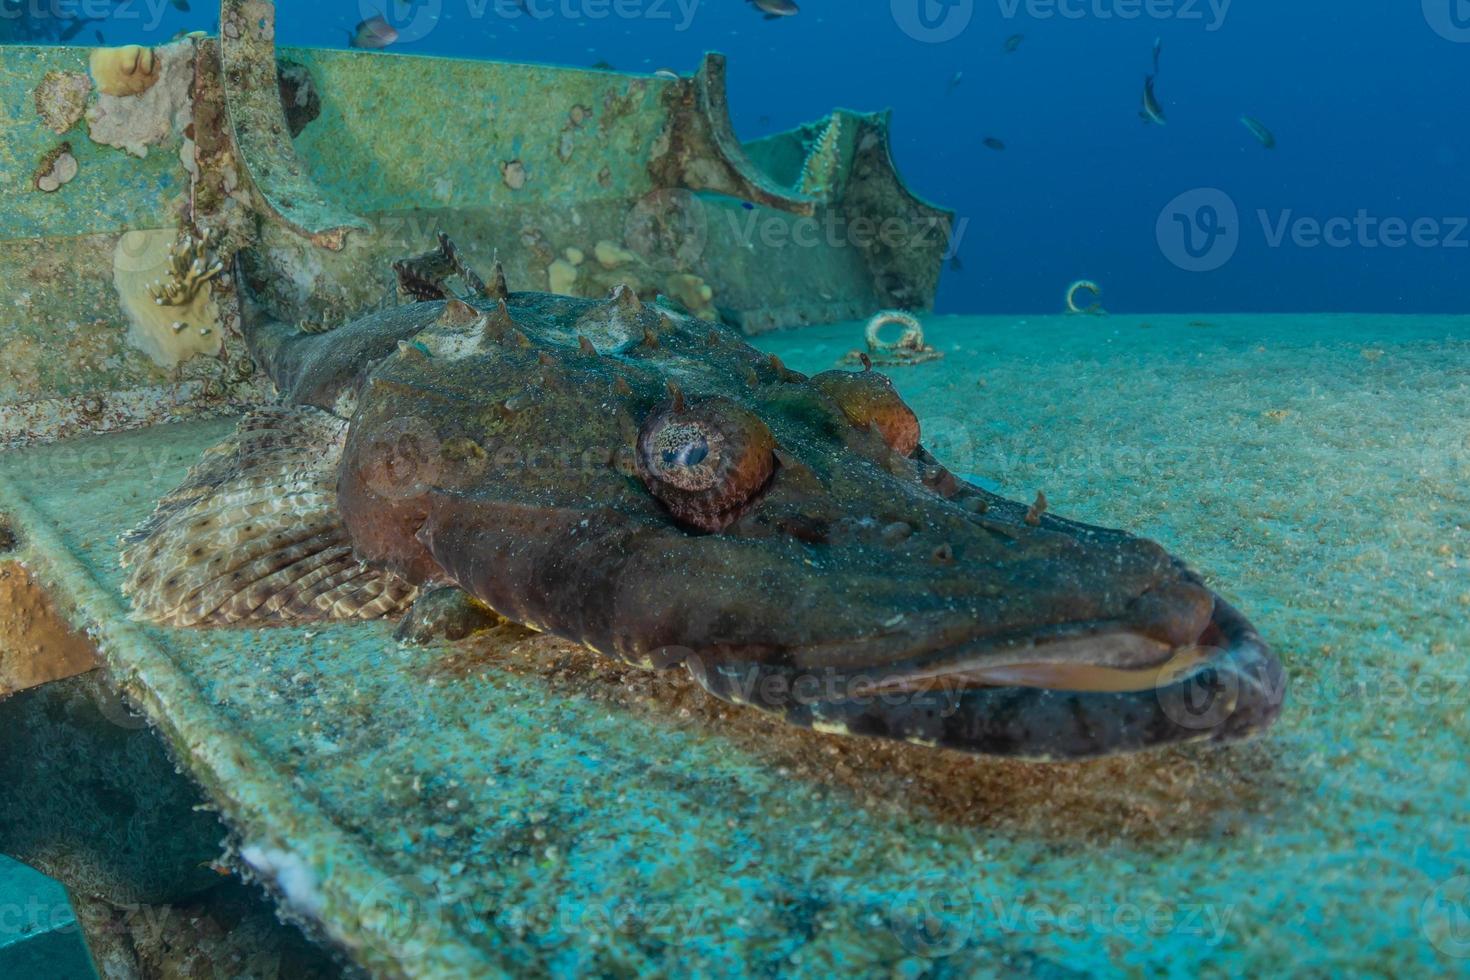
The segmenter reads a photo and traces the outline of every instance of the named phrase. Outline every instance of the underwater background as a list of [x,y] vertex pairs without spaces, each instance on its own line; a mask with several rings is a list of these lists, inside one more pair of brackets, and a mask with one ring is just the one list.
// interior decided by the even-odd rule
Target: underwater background
[[[280,5],[282,45],[346,46],[359,22],[379,15],[396,29],[391,52],[689,73],[707,49],[728,53],[733,122],[744,140],[820,118],[835,105],[866,111],[891,107],[897,167],[916,192],[957,213],[958,261],[945,270],[938,312],[1028,312],[1057,310],[1066,284],[1083,277],[1103,285],[1110,310],[1194,312],[1246,311],[1447,312],[1462,308],[1470,242],[1470,185],[1462,177],[1470,156],[1470,133],[1459,114],[1470,73],[1470,12],[1460,0],[1368,4],[1302,0],[1287,5],[1209,0],[801,0],[798,14],[768,20],[746,0],[333,0]],[[181,30],[216,30],[214,4],[181,0],[7,0],[0,12],[0,39],[17,31],[16,10],[30,7],[106,15],[81,29],[77,42],[158,43]],[[1139,117],[1140,95],[1156,38],[1162,46],[1156,89],[1168,125],[1145,125]],[[1278,143],[1267,150],[1239,120],[1258,118]]]
[[[434,901],[404,904],[415,956],[489,954],[526,973],[997,976],[1463,975],[1470,964],[1470,809],[1464,805],[1470,725],[1470,353],[1464,273],[1470,254],[1469,138],[1461,106],[1470,70],[1470,2],[1269,4],[1171,0],[799,0],[799,14],[767,21],[747,0],[285,0],[280,44],[346,48],[363,20],[382,16],[397,33],[384,56],[455,56],[689,74],[707,49],[728,53],[734,128],[746,140],[822,118],[833,107],[892,110],[897,170],[914,190],[957,215],[958,262],[947,262],[927,336],[943,358],[892,373],[938,458],[1017,501],[1045,492],[1060,514],[1143,533],[1187,559],[1258,623],[1292,674],[1283,720],[1267,736],[1228,751],[1183,750],[1052,769],[778,728],[703,696],[689,681],[640,680],[547,637],[496,636],[498,662],[472,652],[434,665],[380,653],[386,630],[153,633],[136,669],[214,737],[199,744],[223,757],[246,744],[264,760],[248,776],[272,818],[305,787],[352,836],[349,850],[315,826],[292,828],[305,853],[329,854],[337,875],[393,870],[389,883],[435,881]],[[99,595],[117,595],[117,542],[235,422],[197,419],[0,456],[0,478]],[[160,44],[182,31],[218,29],[210,0],[0,0],[0,40]],[[762,335],[757,343],[799,372],[828,371],[863,340],[859,320]],[[1107,319],[1060,314],[1066,284],[1087,277],[1102,286]],[[417,787],[460,771],[486,776],[455,791],[453,814]],[[344,754],[299,719],[333,717],[348,703]],[[1157,43],[1160,126],[1138,118]],[[630,903],[652,919],[645,931],[613,927]],[[330,911],[355,922],[380,896]],[[187,910],[164,917],[179,928],[205,918]],[[445,133],[450,152],[474,137]],[[1273,133],[1268,147],[1243,115]]]

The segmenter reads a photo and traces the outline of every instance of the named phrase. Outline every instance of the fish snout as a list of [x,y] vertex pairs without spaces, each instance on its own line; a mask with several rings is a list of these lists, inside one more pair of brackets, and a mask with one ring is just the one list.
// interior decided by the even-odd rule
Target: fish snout
[[1122,690],[1076,689],[1077,685],[1039,686],[1022,677],[1023,683],[1008,684],[999,672],[987,684],[972,679],[926,685],[892,686],[844,671],[799,669],[769,662],[692,657],[685,664],[696,680],[713,695],[775,714],[789,722],[827,732],[882,738],[973,753],[1045,762],[1069,761],[1193,742],[1225,743],[1252,736],[1271,726],[1284,704],[1287,682],[1283,667],[1248,622],[1228,604],[1216,598],[1205,630],[1190,648],[1188,668],[1179,673],[1156,669],[1153,681]]

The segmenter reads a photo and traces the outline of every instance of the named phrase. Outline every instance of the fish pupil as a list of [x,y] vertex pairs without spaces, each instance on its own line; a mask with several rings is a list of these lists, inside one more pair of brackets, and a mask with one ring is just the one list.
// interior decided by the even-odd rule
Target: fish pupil
[[708,457],[709,447],[706,439],[701,436],[695,436],[681,446],[666,449],[661,453],[665,466],[693,467],[698,465]]

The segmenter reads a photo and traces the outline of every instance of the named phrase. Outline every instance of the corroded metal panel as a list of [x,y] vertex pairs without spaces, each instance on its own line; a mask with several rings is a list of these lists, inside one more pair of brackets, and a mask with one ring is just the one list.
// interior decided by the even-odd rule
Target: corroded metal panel
[[[647,299],[663,293],[705,318],[726,320],[749,331],[862,316],[888,305],[924,309],[932,303],[949,216],[907,194],[888,157],[886,120],[842,111],[798,133],[742,147],[729,124],[723,57],[711,54],[691,76],[677,78],[497,62],[411,57],[360,51],[274,50],[274,5],[260,0],[225,0],[220,39],[193,36],[156,48],[10,47],[0,65],[0,283],[0,444],[16,445],[230,409],[264,397],[238,333],[237,272],[242,272],[268,314],[311,330],[327,328],[394,301],[390,262],[430,246],[439,230],[450,232],[474,265],[503,261],[512,287],[591,296],[625,283]],[[908,238],[898,249],[870,242],[852,229],[885,220],[902,221]],[[932,226],[939,238],[920,240],[916,231]]]

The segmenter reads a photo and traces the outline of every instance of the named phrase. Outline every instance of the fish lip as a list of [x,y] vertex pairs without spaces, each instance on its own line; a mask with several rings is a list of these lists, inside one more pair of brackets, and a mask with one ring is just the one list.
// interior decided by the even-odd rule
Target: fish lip
[[1281,713],[1288,681],[1282,664],[1244,616],[1216,595],[1213,613],[1196,643],[1210,652],[1197,666],[1163,687],[1122,693],[1073,691],[1042,687],[979,687],[854,697],[847,687],[836,697],[794,695],[794,678],[811,672],[789,666],[745,660],[726,651],[717,657],[692,656],[684,664],[699,683],[716,696],[778,714],[793,723],[821,730],[899,740],[973,753],[1044,762],[1063,762],[1193,742],[1227,743],[1255,735],[1269,727]]

